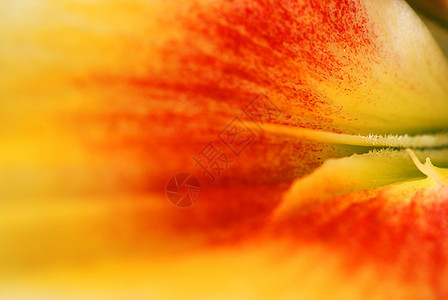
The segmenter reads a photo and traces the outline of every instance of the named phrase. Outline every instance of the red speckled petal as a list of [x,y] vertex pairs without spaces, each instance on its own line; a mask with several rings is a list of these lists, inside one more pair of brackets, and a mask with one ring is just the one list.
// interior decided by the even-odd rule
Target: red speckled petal
[[[7,246],[19,241],[26,247],[22,251],[9,246],[1,249],[3,268],[9,273],[38,268],[37,276],[31,273],[25,277],[9,277],[2,286],[0,295],[18,295],[23,297],[72,295],[82,298],[126,298],[136,295],[153,295],[157,298],[182,299],[186,298],[223,299],[235,298],[256,299],[296,299],[302,297],[309,299],[443,299],[447,296],[448,248],[445,241],[448,236],[447,207],[448,191],[446,187],[423,178],[406,167],[405,156],[395,152],[382,153],[390,168],[386,170],[372,155],[344,159],[328,180],[337,182],[348,175],[344,171],[351,171],[361,184],[349,190],[350,182],[339,191],[331,192],[332,185],[328,184],[330,197],[326,198],[323,204],[303,203],[300,211],[291,210],[287,216],[270,218],[284,187],[266,186],[254,189],[234,186],[229,189],[213,190],[209,201],[201,202],[195,211],[173,213],[155,205],[158,195],[150,195],[132,204],[119,197],[102,200],[85,198],[74,206],[74,201],[50,205],[59,213],[54,214],[42,207],[48,214],[25,209],[14,211],[3,217],[0,231]],[[434,162],[447,165],[445,152],[418,153],[420,157],[430,154]],[[380,183],[373,173],[383,170],[385,178]],[[362,163],[370,165],[371,174],[362,173]],[[79,244],[76,235],[83,231],[84,243]],[[319,177],[326,165],[309,175]],[[50,234],[51,238],[43,239],[40,231]],[[224,197],[228,199],[227,205],[216,201]],[[374,184],[363,184],[369,180],[360,176],[369,176]],[[51,244],[56,236],[58,241],[56,247]],[[296,189],[292,189],[297,197],[302,195]],[[410,178],[407,182],[391,184],[405,179]],[[51,253],[51,261],[43,259]],[[403,168],[393,172],[393,166]],[[35,226],[23,226],[26,221]],[[277,201],[273,206],[268,199]],[[322,194],[315,188],[317,197]],[[18,269],[17,258],[22,262]]]
[[[273,236],[280,237],[279,241],[289,240],[296,245],[296,249],[306,248],[311,244],[323,245],[332,255],[340,255],[349,274],[363,274],[373,272],[378,279],[378,290],[366,298],[384,297],[383,292],[393,298],[408,299],[444,299],[448,294],[447,284],[448,264],[448,248],[446,243],[448,228],[446,220],[448,193],[448,169],[439,169],[445,183],[435,183],[431,178],[421,179],[407,170],[404,156],[399,153],[385,153],[379,163],[374,156],[368,155],[340,160],[338,168],[334,168],[331,177],[327,168],[338,163],[330,162],[314,172],[312,176],[317,179],[313,182],[315,193],[308,193],[312,196],[306,201],[299,181],[293,186],[288,194],[286,201],[296,201],[296,206],[289,205],[278,216],[282,216],[273,230]],[[446,151],[438,153],[433,151],[432,156],[441,164],[447,166]],[[406,182],[397,183],[406,177],[410,178]],[[379,186],[381,187],[363,189],[368,186]],[[341,189],[334,188],[339,181]],[[324,205],[315,205],[320,201],[324,201]],[[325,176],[327,184],[321,185]],[[393,286],[401,286],[400,291]],[[422,158],[427,154],[419,153]],[[378,174],[382,174],[382,178],[378,179]],[[392,184],[385,185],[387,181]]]
[[[415,193],[399,193],[414,183],[374,190],[365,189],[406,180],[418,172],[409,164],[397,163],[398,176],[391,169],[373,178],[371,172],[391,159],[376,165],[374,158],[365,169],[335,168],[328,175],[344,170],[361,176],[336,189],[331,177],[319,176],[331,162],[311,174],[316,188],[303,200],[318,204],[301,213],[302,199],[282,198],[293,178],[312,172],[328,158],[368,152],[367,147],[324,144],[281,136],[278,132],[252,128],[250,143],[239,142],[233,150],[221,140],[233,136],[228,124],[251,119],[243,111],[262,92],[273,114],[263,113],[264,122],[341,134],[416,134],[442,130],[448,125],[448,65],[425,27],[402,0],[250,1],[148,1],[130,0],[20,1],[0,3],[1,40],[0,105],[0,237],[1,297],[44,298],[132,298],[143,295],[158,298],[230,299],[315,298],[330,298],[339,290],[342,298],[405,298],[414,295],[418,298],[445,297],[445,188],[421,188]],[[193,172],[203,183],[200,200],[190,210],[174,208],[165,197],[166,181],[177,172]],[[213,186],[193,159],[212,141],[233,160]],[[275,215],[277,206],[286,208],[285,220]],[[414,206],[419,204],[423,214],[419,220],[414,214]],[[413,258],[422,268],[405,268]],[[326,198],[312,199],[321,192]]]
[[[250,120],[242,111],[261,91],[283,113],[266,116],[265,121],[289,126],[352,134],[423,133],[443,129],[448,123],[448,105],[447,64],[425,27],[404,2],[400,1],[260,1],[190,1],[181,3],[168,1],[67,1],[55,3],[44,1],[23,3],[22,9],[12,4],[2,4],[4,30],[0,31],[6,42],[2,50],[2,88],[6,101],[1,105],[8,116],[1,121],[7,130],[3,149],[8,190],[23,190],[23,176],[7,176],[21,164],[36,164],[40,175],[30,174],[36,184],[31,190],[41,189],[43,194],[57,190],[93,192],[160,189],[175,172],[201,172],[193,159],[208,143],[217,140],[220,132],[237,116],[244,121]],[[311,171],[329,157],[340,157],[363,150],[308,142],[254,132],[260,138],[240,155],[220,178],[225,181],[286,182]],[[33,151],[24,156],[20,150],[31,147]]]

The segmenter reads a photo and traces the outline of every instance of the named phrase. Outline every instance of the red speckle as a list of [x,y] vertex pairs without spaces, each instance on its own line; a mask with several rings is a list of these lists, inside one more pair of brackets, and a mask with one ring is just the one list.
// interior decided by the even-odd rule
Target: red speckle
[[[342,107],[332,102],[320,88],[319,83],[343,84],[347,88],[362,82],[367,70],[362,70],[357,56],[375,60],[375,34],[362,1],[355,0],[337,1],[232,1],[195,5],[178,13],[170,22],[165,22],[163,26],[171,26],[176,35],[157,42],[152,50],[158,54],[157,59],[142,61],[143,72],[136,73],[131,69],[120,74],[98,71],[84,81],[109,92],[104,101],[104,111],[77,115],[75,121],[77,130],[89,146],[98,152],[113,154],[113,161],[128,161],[132,165],[138,165],[146,178],[157,177],[157,180],[142,179],[138,186],[145,186],[144,181],[165,180],[180,170],[188,171],[192,164],[192,157],[207,143],[215,139],[217,134],[260,92],[264,92],[283,112],[283,116],[272,119],[273,123],[337,132],[346,132],[346,127],[340,128],[332,122],[335,116],[343,116]],[[317,167],[325,158],[343,155],[335,152],[334,147],[284,138],[265,138],[249,149],[246,160],[238,163],[234,173],[225,173],[234,180],[263,178],[262,182],[288,181]],[[83,126],[99,128],[104,134],[100,135],[81,130]],[[148,36],[148,41],[153,42],[154,37]],[[342,49],[351,55],[343,55]],[[360,72],[352,72],[354,67]]]
[[[320,206],[300,216],[278,225],[274,235],[292,238],[298,244],[318,243],[341,254],[345,259],[348,270],[367,264],[373,265],[382,273],[386,274],[390,272],[397,275],[402,280],[413,282],[420,282],[436,291],[438,299],[444,299],[448,294],[448,288],[445,281],[448,269],[448,191],[442,187],[435,187],[430,194],[420,191],[415,194],[409,203],[404,203],[391,199],[385,198],[381,192],[376,196],[370,197],[363,193],[354,194]],[[352,199],[366,199],[364,201],[347,205]]]

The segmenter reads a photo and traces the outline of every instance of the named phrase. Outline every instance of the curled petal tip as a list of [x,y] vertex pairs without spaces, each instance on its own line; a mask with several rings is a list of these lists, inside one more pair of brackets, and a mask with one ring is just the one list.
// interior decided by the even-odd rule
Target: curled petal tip
[[423,165],[420,161],[413,150],[407,147],[406,152],[408,153],[416,167],[424,174],[430,179],[438,184],[443,185],[447,185],[448,182],[447,177],[444,173],[448,174],[446,169],[438,168],[433,165],[429,157],[426,157],[425,163]]

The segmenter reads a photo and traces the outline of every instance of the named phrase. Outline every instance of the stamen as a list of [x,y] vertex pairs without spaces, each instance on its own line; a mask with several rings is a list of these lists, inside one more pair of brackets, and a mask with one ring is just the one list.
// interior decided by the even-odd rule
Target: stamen
[[405,149],[418,169],[429,178],[435,182],[439,184],[444,185],[447,183],[446,180],[443,175],[439,170],[440,169],[434,166],[429,158],[426,158],[425,164],[422,164],[414,152],[414,151],[408,148],[409,149]]
[[[319,130],[303,128],[299,128],[285,125],[269,124],[264,124],[262,130],[267,133],[284,136],[331,144],[338,144],[358,146],[382,148],[386,147],[399,148],[426,149],[435,148],[439,148],[448,146],[448,133],[442,133],[431,135],[419,135],[415,136],[403,135],[389,135],[385,136],[381,135],[370,135],[366,136],[335,133]],[[250,127],[256,129],[260,129],[256,123],[247,122],[246,124]]]

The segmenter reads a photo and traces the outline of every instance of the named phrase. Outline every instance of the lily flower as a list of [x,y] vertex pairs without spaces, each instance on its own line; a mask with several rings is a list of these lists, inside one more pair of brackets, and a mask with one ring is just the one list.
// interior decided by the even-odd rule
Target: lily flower
[[330,0],[264,1],[76,0],[24,0],[0,2],[0,90],[2,100],[0,106],[0,299],[446,299],[448,291],[448,78],[446,1],[411,1],[420,16],[403,0]]

